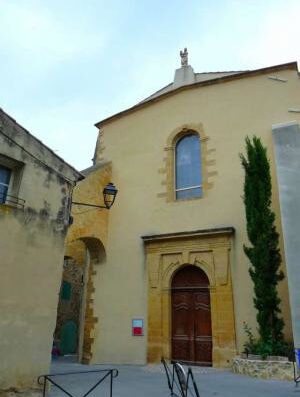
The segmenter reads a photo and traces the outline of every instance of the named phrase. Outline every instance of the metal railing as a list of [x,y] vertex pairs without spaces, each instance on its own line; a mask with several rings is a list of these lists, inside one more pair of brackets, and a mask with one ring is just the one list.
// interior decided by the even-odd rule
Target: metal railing
[[38,377],[38,384],[43,385],[43,397],[47,396],[46,395],[47,387],[47,382],[51,383],[59,389],[64,393],[70,397],[76,397],[68,391],[63,387],[57,383],[52,379],[53,377],[62,376],[75,375],[79,374],[104,373],[104,375],[99,379],[97,381],[88,391],[80,397],[86,397],[95,389],[106,379],[109,378],[110,383],[109,392],[109,396],[112,397],[113,379],[118,376],[118,369],[105,369],[103,370],[82,371],[62,373],[50,374],[42,375]]
[[180,363],[175,361],[171,361],[172,371],[162,356],[161,361],[164,367],[167,379],[168,386],[172,397],[186,397],[190,396],[195,397],[200,397],[197,385],[195,381],[193,373],[191,367],[188,367],[187,374]]
[[293,360],[294,377],[295,386],[298,387],[298,385],[300,382],[300,377],[299,370],[296,360]]
[[25,200],[15,196],[9,195],[5,193],[1,193],[0,191],[0,204],[4,204],[12,206],[20,209],[24,209],[25,201]]

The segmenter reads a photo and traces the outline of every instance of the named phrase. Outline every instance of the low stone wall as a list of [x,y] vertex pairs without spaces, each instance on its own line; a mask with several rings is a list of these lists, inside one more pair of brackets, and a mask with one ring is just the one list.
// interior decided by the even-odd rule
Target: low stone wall
[[234,357],[232,364],[232,369],[234,373],[242,374],[260,378],[269,379],[294,380],[293,362],[285,361],[261,360],[247,359],[239,357]]
[[40,389],[33,389],[27,388],[29,389],[14,389],[4,390],[0,390],[0,397],[42,397],[42,390]]

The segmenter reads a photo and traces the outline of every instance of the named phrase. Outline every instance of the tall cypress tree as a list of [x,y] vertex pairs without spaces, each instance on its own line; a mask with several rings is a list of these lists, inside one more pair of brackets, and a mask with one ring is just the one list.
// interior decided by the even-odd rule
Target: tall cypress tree
[[281,354],[283,343],[283,330],[284,324],[283,319],[279,316],[281,311],[279,307],[280,299],[278,296],[277,287],[278,282],[284,278],[284,273],[280,271],[281,257],[279,247],[279,236],[276,230],[275,223],[275,215],[271,208],[271,197],[272,191],[270,169],[270,165],[267,156],[267,150],[262,144],[260,139],[254,136],[251,142],[248,136],[246,139],[246,156],[240,155],[242,165],[245,171],[244,192],[244,200],[246,215],[248,236],[251,246],[244,246],[244,251],[251,263],[249,270],[250,275],[254,285],[254,305],[257,310],[257,320],[261,346],[265,346],[269,354]]

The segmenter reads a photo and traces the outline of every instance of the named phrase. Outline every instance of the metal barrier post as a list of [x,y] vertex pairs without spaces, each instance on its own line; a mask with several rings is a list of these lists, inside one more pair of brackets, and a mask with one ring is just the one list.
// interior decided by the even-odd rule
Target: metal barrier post
[[51,383],[59,389],[64,393],[70,397],[74,397],[71,393],[66,390],[61,386],[54,381],[51,377],[72,375],[92,373],[106,373],[101,378],[101,379],[96,382],[82,397],[86,397],[108,377],[110,377],[110,397],[112,397],[112,393],[113,379],[114,378],[118,376],[118,370],[116,369],[105,369],[107,370],[102,370],[82,371],[65,373],[61,373],[42,375],[38,377],[38,383],[41,384],[41,380],[43,377],[43,397],[46,397],[46,384],[48,380]]
[[47,378],[45,377],[44,377],[43,392],[43,397],[45,397],[46,389]]
[[113,379],[113,375],[111,370],[110,375],[110,397],[112,397],[112,391]]

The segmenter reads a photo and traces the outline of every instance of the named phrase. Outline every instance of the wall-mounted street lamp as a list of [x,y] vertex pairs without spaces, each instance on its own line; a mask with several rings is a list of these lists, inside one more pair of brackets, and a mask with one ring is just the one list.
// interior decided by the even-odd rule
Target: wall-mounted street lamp
[[87,203],[75,202],[72,201],[72,204],[86,206],[100,208],[110,209],[114,203],[118,191],[116,188],[113,183],[108,183],[104,189],[103,188],[103,192],[104,206]]

